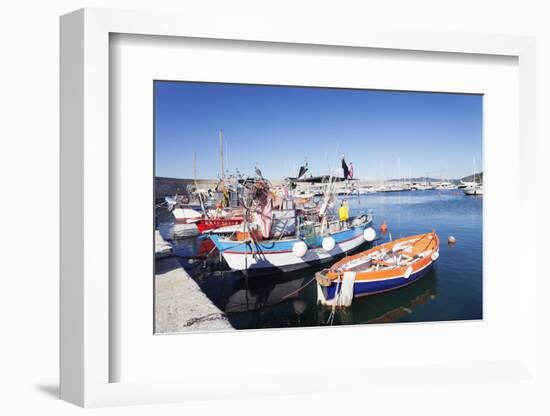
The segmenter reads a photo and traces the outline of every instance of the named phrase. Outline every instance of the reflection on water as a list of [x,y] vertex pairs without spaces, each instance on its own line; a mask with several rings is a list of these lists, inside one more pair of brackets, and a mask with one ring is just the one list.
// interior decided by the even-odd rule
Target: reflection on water
[[[373,209],[377,228],[384,220],[388,225],[388,232],[381,237],[380,243],[403,236],[436,230],[441,237],[440,257],[435,267],[424,277],[414,284],[391,292],[355,299],[350,309],[337,310],[332,324],[388,323],[472,319],[482,319],[482,198],[468,197],[455,192],[419,191],[415,192],[376,194],[349,199],[351,210]],[[317,305],[317,289],[313,277],[318,268],[295,272],[246,278],[243,274],[230,271],[215,251],[205,261],[200,257],[212,253],[213,245],[208,239],[184,238],[172,241],[181,263],[213,302],[226,313],[232,325],[237,329],[296,327],[327,325],[331,310]],[[160,212],[158,218],[159,228],[163,236],[168,236],[173,223],[170,214]],[[456,236],[457,244],[451,247],[445,243],[449,235]]]

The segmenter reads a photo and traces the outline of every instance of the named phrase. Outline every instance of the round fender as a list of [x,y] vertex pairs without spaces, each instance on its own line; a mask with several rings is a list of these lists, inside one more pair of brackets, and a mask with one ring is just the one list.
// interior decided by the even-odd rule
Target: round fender
[[323,238],[322,242],[322,246],[325,251],[329,252],[334,249],[334,248],[336,244],[334,238],[330,236]]
[[363,235],[366,241],[371,242],[376,238],[376,231],[371,227],[365,229]]
[[297,242],[293,244],[292,251],[293,255],[300,258],[304,257],[307,252],[308,247],[304,241],[297,241]]
[[412,266],[408,266],[405,272],[403,277],[406,279],[409,279],[412,274],[413,270]]
[[437,252],[433,252],[431,255],[431,257],[432,261],[436,261],[439,257],[439,253]]

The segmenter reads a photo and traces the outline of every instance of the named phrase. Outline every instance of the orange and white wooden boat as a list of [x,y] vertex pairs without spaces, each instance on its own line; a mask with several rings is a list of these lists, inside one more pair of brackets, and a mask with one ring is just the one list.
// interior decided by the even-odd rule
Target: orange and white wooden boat
[[380,245],[353,256],[347,257],[334,264],[331,268],[322,271],[316,274],[318,286],[318,302],[327,305],[334,305],[349,306],[353,297],[365,296],[397,289],[415,282],[425,275],[432,267],[439,256],[439,239],[436,233],[433,231],[429,233],[406,237]]

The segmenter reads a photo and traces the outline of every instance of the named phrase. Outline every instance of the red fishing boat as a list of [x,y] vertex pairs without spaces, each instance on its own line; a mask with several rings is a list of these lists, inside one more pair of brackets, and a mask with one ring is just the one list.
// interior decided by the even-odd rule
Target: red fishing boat
[[210,230],[233,225],[237,225],[243,222],[242,210],[233,210],[229,211],[225,210],[208,210],[207,215],[195,209],[188,207],[184,208],[176,208],[173,210],[173,214],[176,220],[176,224],[194,224],[200,233]]
[[228,226],[241,224],[243,221],[243,216],[239,217],[232,217],[210,218],[205,218],[201,219],[196,223],[198,229],[201,234],[206,231]]

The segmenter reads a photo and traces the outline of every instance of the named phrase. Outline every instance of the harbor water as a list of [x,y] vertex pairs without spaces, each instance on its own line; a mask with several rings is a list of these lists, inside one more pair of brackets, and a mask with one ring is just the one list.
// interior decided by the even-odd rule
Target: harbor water
[[[375,227],[379,239],[372,244],[381,244],[389,240],[436,230],[441,241],[439,258],[432,270],[418,282],[394,291],[355,299],[350,308],[337,310],[331,325],[381,323],[445,321],[482,319],[482,201],[482,196],[467,196],[456,190],[429,190],[425,191],[385,192],[347,198],[352,215],[367,210],[373,210]],[[297,272],[247,277],[240,273],[229,270],[219,256],[212,252],[213,246],[209,240],[195,237],[172,239],[174,251],[182,265],[214,304],[226,314],[232,326],[239,329],[299,327],[328,325],[331,309],[317,305],[317,289],[313,274],[320,268],[312,268]],[[158,213],[157,220],[160,232],[168,240],[175,222],[168,211]],[[446,244],[449,236],[456,237],[456,245]],[[380,233],[380,224],[387,223],[387,233]],[[365,243],[360,249],[367,249],[371,246]]]

